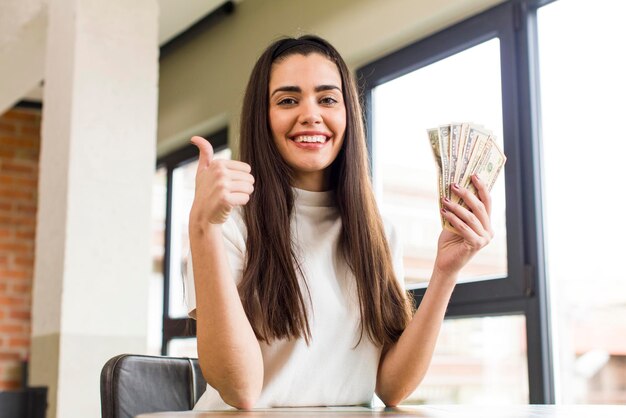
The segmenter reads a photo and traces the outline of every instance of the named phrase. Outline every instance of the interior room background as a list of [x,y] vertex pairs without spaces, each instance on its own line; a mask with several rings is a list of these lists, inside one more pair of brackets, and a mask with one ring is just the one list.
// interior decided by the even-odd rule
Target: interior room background
[[[436,197],[436,171],[425,129],[454,121],[474,121],[493,130],[509,159],[493,193],[495,240],[466,269],[452,301],[429,374],[407,403],[626,403],[626,278],[622,266],[626,228],[620,219],[624,202],[619,173],[626,150],[626,137],[619,123],[625,111],[626,67],[620,53],[626,32],[620,21],[624,7],[618,0],[499,1],[261,0],[185,2],[195,16],[173,30],[166,16],[182,2],[161,0],[154,51],[158,61],[158,105],[155,99],[153,148],[134,154],[119,141],[103,161],[102,181],[121,182],[135,173],[126,155],[144,155],[136,163],[137,170],[151,170],[142,182],[147,200],[141,249],[134,253],[132,237],[125,236],[126,253],[102,253],[96,244],[85,244],[86,257],[55,250],[86,242],[86,233],[71,229],[71,221],[54,237],[37,223],[49,223],[50,211],[40,212],[42,185],[41,155],[43,147],[56,148],[60,142],[41,125],[56,91],[46,91],[46,79],[20,72],[15,46],[42,53],[54,2],[7,2],[0,7],[3,24],[12,12],[15,20],[0,26],[0,263],[0,391],[30,385],[49,386],[50,416],[79,416],[79,408],[99,414],[98,373],[107,358],[125,351],[157,355],[196,356],[193,323],[186,320],[181,276],[187,255],[186,218],[193,196],[196,151],[187,141],[195,133],[209,137],[221,158],[237,158],[238,120],[244,86],[255,58],[268,43],[281,35],[318,34],[334,43],[357,76],[363,94],[374,183],[382,214],[393,218],[403,232],[407,286],[418,304],[432,264],[439,227]],[[88,272],[124,262],[128,252],[146,266],[138,275],[116,270],[115,279],[99,276],[98,285],[114,287],[115,291],[99,294]],[[77,211],[68,203],[63,214],[69,219],[86,217],[85,222],[113,222],[126,210],[107,206],[104,219]],[[78,336],[87,349],[84,363],[71,364],[68,353],[81,348],[62,344]],[[133,203],[133,195],[121,186],[107,191],[109,197]],[[80,192],[59,193],[55,188],[53,200],[82,200]],[[64,260],[53,275],[46,258],[52,254]],[[21,92],[14,85],[28,76],[36,80]],[[109,82],[106,67],[88,82]],[[87,158],[68,145],[67,167],[73,158]],[[123,83],[112,99],[125,101]],[[124,172],[117,174],[116,160],[125,161]],[[67,81],[67,88],[78,89],[81,83]],[[116,247],[114,235],[102,239]],[[105,14],[84,18],[106,21]],[[77,113],[75,118],[89,118],[90,112]],[[40,75],[47,74],[40,56]],[[143,17],[136,7],[137,26]],[[68,190],[80,183],[68,180]]]

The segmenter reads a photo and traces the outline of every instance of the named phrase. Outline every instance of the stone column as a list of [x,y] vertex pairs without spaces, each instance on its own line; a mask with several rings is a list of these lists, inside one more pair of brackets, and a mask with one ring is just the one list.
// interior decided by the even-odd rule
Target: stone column
[[147,328],[147,302],[150,272],[151,216],[151,196],[156,150],[158,59],[158,8],[156,0],[50,0],[45,71],[45,83],[34,282],[30,384],[49,386],[49,417],[77,418],[100,415],[99,375],[104,362],[117,353],[145,353]]

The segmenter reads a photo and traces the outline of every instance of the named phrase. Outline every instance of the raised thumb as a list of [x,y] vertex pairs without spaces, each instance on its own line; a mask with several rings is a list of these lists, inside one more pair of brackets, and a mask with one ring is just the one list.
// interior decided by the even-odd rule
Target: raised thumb
[[202,137],[198,136],[191,137],[191,142],[198,148],[199,152],[199,160],[198,167],[207,167],[211,162],[213,158],[213,149],[209,141]]

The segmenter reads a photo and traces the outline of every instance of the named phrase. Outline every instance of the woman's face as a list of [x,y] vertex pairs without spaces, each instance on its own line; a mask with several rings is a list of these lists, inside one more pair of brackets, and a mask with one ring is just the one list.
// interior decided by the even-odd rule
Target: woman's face
[[315,52],[306,56],[298,54],[290,55],[272,66],[269,83],[269,118],[273,139],[282,157],[294,172],[294,186],[305,190],[318,191],[326,190],[328,186],[328,168],[335,159],[341,148],[346,127],[346,108],[343,100],[341,76],[336,65],[325,57]]

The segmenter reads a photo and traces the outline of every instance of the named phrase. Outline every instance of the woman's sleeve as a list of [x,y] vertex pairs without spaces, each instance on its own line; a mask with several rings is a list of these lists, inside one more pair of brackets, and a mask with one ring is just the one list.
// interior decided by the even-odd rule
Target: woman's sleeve
[[[221,226],[224,243],[232,276],[237,284],[242,278],[245,250],[245,240],[240,225],[243,223],[236,220],[232,213],[228,220]],[[191,251],[188,256],[186,268],[186,274],[183,274],[184,292],[185,302],[189,317],[196,319],[196,303],[197,297],[201,297],[201,295],[196,295],[195,289],[193,268]]]

